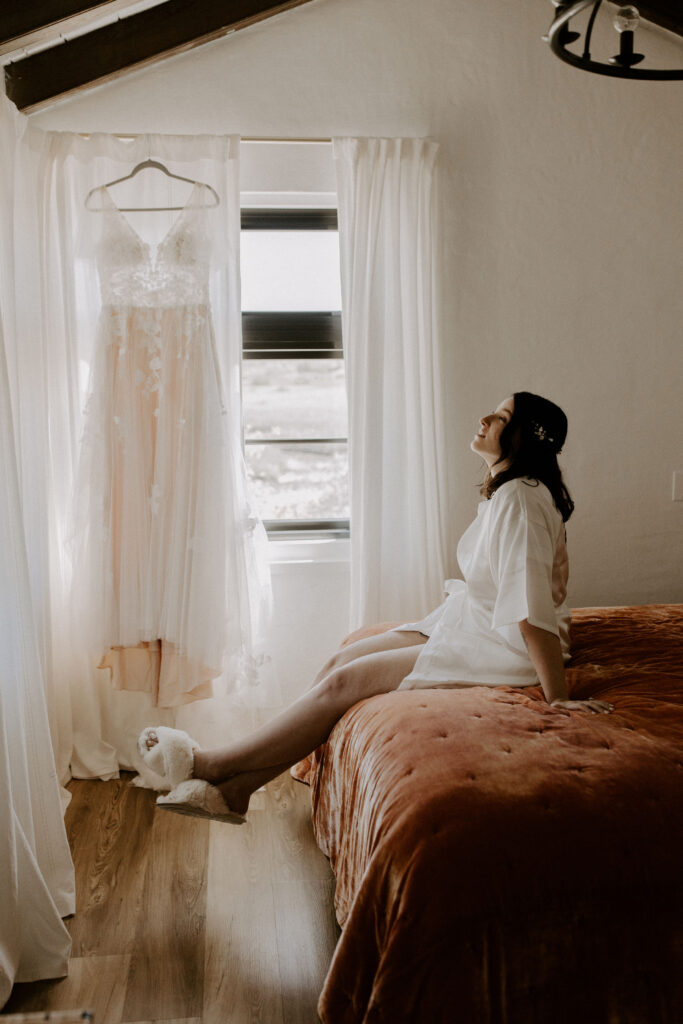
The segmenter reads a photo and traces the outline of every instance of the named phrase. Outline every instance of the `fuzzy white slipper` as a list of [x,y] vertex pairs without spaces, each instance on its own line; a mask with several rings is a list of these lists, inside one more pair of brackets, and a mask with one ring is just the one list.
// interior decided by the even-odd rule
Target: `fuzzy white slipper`
[[204,780],[189,779],[180,783],[169,794],[157,798],[157,805],[163,809],[186,815],[197,816],[234,824],[242,824],[246,822],[246,817],[231,810],[225,802],[219,789]]
[[[199,745],[184,731],[162,726],[144,728],[138,739],[138,750],[147,768],[163,779],[168,789],[173,790],[182,782],[192,778],[195,751],[200,749]],[[156,740],[152,747],[148,749],[148,742]]]

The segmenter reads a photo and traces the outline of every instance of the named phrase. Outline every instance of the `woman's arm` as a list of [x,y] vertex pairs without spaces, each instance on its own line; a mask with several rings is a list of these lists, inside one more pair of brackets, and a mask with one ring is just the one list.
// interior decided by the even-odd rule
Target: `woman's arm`
[[608,713],[614,708],[607,702],[590,698],[586,700],[569,700],[567,690],[562,652],[559,637],[549,631],[533,625],[525,619],[519,623],[521,633],[542,687],[547,702],[554,707]]

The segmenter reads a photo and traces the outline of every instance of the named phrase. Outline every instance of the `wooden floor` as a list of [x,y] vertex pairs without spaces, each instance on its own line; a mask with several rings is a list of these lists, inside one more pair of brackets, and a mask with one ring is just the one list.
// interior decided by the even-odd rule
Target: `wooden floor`
[[254,796],[247,825],[233,826],[167,813],[155,808],[153,792],[130,787],[128,774],[117,782],[75,781],[70,784],[73,798],[65,818],[76,868],[77,913],[67,922],[74,942],[68,979],[16,986],[3,1014],[75,1008],[94,1010],[96,1024],[161,1021],[178,1024],[316,1024],[316,1004],[338,935],[332,904],[334,881],[328,862],[316,846],[311,826],[309,790],[285,774]]

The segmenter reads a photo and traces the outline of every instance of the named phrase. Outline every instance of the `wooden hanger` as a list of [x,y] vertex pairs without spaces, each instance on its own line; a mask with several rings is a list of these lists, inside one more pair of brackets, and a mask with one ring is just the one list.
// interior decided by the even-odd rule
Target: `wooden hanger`
[[[86,196],[85,203],[86,208],[93,212],[102,212],[101,208],[94,207],[89,203],[95,193],[109,188],[132,178],[145,169],[153,169],[161,171],[170,178],[196,185],[200,185],[209,191],[211,202],[199,204],[210,208],[220,205],[220,199],[215,189],[209,184],[190,179],[171,172],[160,162],[149,158],[137,164],[129,174],[91,189]],[[186,206],[168,206],[166,207],[130,207],[126,208],[116,207],[122,212],[182,211]]]

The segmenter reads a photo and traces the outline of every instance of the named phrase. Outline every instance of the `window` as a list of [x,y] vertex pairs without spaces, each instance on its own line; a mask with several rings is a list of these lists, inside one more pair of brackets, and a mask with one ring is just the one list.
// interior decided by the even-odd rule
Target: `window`
[[243,349],[242,378],[245,459],[254,501],[271,539],[314,534],[348,536],[349,524],[347,447],[347,417],[341,330],[339,259],[336,209],[326,208],[242,208],[241,256]]

